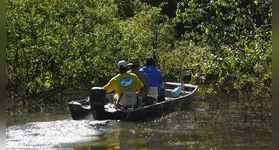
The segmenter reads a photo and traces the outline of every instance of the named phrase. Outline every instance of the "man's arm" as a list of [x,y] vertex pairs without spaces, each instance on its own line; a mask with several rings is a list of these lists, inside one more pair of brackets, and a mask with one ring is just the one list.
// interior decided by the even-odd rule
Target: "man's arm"
[[145,86],[143,84],[135,74],[135,81],[136,87],[137,89],[141,89]]
[[143,84],[135,74],[134,78],[135,76],[135,85],[138,90],[137,93],[138,95],[142,95],[141,94],[144,89],[144,85]]
[[150,87],[147,75],[145,75],[147,74],[143,72],[144,76],[144,80],[145,84],[144,82],[145,86],[144,84],[145,88],[147,94],[148,93],[150,88]]
[[108,94],[109,93],[111,92],[115,89],[113,87],[114,83],[114,79],[112,78],[104,87],[104,88]]

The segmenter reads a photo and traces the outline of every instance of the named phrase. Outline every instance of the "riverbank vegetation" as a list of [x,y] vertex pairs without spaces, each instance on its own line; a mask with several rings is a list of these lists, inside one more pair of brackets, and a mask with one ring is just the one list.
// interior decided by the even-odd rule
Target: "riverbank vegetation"
[[272,16],[271,0],[262,1],[224,0],[182,0],[162,1],[136,0],[132,1],[124,0],[89,0],[77,1],[65,0],[55,1],[27,0],[19,1],[7,0],[6,25],[7,36],[6,55],[6,83],[7,113],[11,115],[20,112],[29,112],[34,106],[41,107],[48,103],[53,103],[53,98],[58,96],[63,100],[68,95],[62,93],[80,87],[102,86],[114,75],[117,62],[122,59],[127,60],[136,56],[143,62],[146,55],[151,55],[155,58],[157,67],[163,72],[165,80],[192,83],[200,86],[200,92],[205,99],[213,95],[217,96],[221,93],[226,95],[234,101],[238,101],[250,117],[257,117],[264,121],[272,119],[272,69],[271,65],[272,61],[272,24],[271,20]]

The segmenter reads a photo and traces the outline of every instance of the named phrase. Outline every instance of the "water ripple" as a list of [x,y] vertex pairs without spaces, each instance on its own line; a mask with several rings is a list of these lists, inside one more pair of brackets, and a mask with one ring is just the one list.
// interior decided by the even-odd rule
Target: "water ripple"
[[59,121],[43,122],[35,122],[27,123],[23,125],[12,126],[6,129],[6,149],[22,149],[26,148],[31,149],[33,148],[38,149],[44,149],[56,147],[60,147],[62,145],[69,143],[73,143],[93,141],[98,139],[97,135],[101,134],[101,131],[97,127],[106,123],[106,121],[90,121],[82,120],[84,121],[66,120],[57,120]]

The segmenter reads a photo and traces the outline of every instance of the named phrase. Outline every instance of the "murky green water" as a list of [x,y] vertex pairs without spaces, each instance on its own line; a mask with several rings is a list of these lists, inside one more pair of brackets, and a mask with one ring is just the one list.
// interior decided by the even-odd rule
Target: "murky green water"
[[256,120],[252,120],[248,122],[244,122],[240,114],[231,109],[229,110],[222,110],[218,109],[212,110],[208,109],[204,104],[202,108],[200,104],[183,111],[174,112],[162,117],[143,122],[123,122],[111,120],[99,121],[90,120],[76,121],[72,120],[69,114],[56,114],[38,115],[33,117],[32,121],[18,122],[14,125],[7,127],[6,132],[6,149],[68,149],[81,150],[96,149],[100,150],[111,149],[122,149],[126,150],[135,149],[167,149],[218,149],[271,149],[272,142],[271,133],[267,124]]

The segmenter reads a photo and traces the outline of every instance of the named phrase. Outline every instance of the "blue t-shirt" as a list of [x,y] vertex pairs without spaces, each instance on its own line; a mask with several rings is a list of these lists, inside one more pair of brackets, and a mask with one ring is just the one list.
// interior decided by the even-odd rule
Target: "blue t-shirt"
[[157,68],[153,66],[146,66],[142,67],[139,71],[143,72],[147,75],[150,86],[151,87],[160,87],[163,82],[164,82],[163,79],[162,73]]

